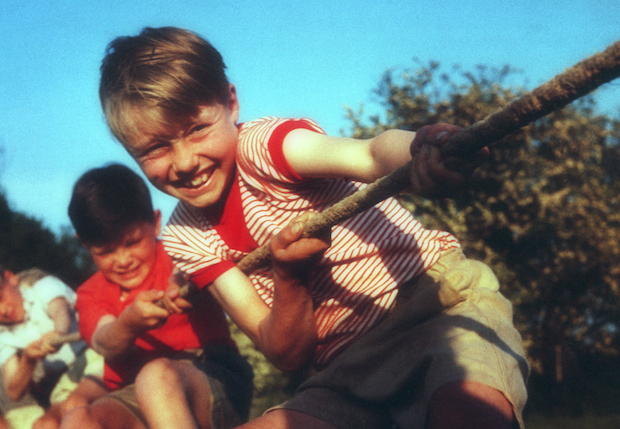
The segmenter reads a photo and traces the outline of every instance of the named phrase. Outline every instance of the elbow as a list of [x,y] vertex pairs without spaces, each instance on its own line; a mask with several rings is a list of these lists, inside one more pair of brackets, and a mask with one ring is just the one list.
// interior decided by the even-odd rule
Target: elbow
[[269,358],[270,362],[279,370],[285,372],[293,372],[298,370],[308,365],[312,358],[312,354],[310,353],[293,357],[289,355],[287,356],[273,356]]
[[383,132],[371,140],[369,152],[373,167],[371,174],[376,180],[388,174],[401,167],[411,160],[410,146],[416,134],[412,132],[394,129],[390,129]]
[[128,351],[124,350],[120,350],[117,348],[108,347],[93,339],[92,346],[93,350],[103,357],[106,361],[111,362],[116,362],[121,361]]
[[309,338],[305,341],[301,341],[289,346],[278,349],[273,348],[267,353],[265,355],[274,367],[285,372],[292,372],[300,369],[308,365],[313,359],[316,349],[317,342],[316,338]]
[[105,349],[99,349],[95,348],[93,349],[103,357],[105,361],[113,363],[116,362],[116,363],[121,361],[125,358],[126,354],[127,353],[122,353],[115,350]]
[[11,386],[7,386],[6,389],[6,393],[8,397],[9,398],[13,401],[17,401],[23,396],[24,392],[24,390],[16,388]]

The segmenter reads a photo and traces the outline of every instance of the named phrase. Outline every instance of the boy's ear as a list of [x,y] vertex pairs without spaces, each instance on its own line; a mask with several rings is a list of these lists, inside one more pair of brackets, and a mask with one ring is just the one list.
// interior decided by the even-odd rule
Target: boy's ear
[[154,212],[154,220],[155,236],[159,236],[161,232],[161,228],[162,224],[161,219],[162,221],[162,215],[160,210],[156,209]]
[[88,250],[88,246],[83,242],[77,234],[76,232],[75,236],[78,240],[81,246]]
[[5,280],[10,286],[14,287],[18,285],[18,279],[16,274],[9,270],[5,270],[3,274]]
[[229,92],[228,109],[232,119],[236,123],[238,122],[240,109],[238,98],[234,84],[229,84]]

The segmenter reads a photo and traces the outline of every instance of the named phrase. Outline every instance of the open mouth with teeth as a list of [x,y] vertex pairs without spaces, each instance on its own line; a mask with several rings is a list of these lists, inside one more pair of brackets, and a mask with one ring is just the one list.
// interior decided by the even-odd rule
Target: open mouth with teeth
[[191,187],[197,188],[203,185],[208,181],[210,177],[210,173],[204,173],[199,176],[194,178],[190,182]]
[[178,180],[176,188],[181,188],[196,189],[201,187],[207,183],[212,176],[215,169],[215,166],[202,173],[194,177],[183,180]]

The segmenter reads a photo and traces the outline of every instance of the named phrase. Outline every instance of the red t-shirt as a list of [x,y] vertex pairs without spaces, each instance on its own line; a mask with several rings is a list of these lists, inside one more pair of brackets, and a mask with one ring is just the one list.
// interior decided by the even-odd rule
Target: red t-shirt
[[[133,382],[140,369],[149,361],[162,356],[168,356],[177,351],[201,348],[210,343],[227,344],[235,348],[235,344],[231,337],[224,312],[211,295],[204,292],[192,311],[186,314],[172,314],[163,326],[146,332],[136,339],[137,349],[134,354],[121,362],[105,362],[104,381],[109,388],[116,389]],[[155,267],[142,285],[131,290],[125,301],[121,301],[121,289],[117,284],[109,282],[99,271],[78,288],[76,307],[79,314],[79,327],[82,338],[92,346],[92,338],[99,320],[105,315],[119,316],[122,311],[132,303],[138,293],[148,290],[166,290],[174,267],[162,244],[158,243]]]
[[[368,185],[348,180],[321,178],[303,179],[288,164],[283,151],[284,137],[294,129],[302,128],[321,133],[320,127],[311,120],[267,117],[244,123],[240,129],[237,151],[237,179],[228,196],[222,219],[212,219],[202,209],[179,203],[163,232],[164,245],[178,267],[189,275],[199,287],[209,284],[257,246],[265,243],[282,228],[302,213],[309,211],[320,212]],[[314,360],[317,365],[326,365],[351,343],[378,324],[392,309],[400,284],[421,274],[438,259],[442,251],[460,247],[457,239],[447,232],[426,229],[392,197],[332,227],[331,246],[316,265],[308,285],[314,304],[314,312],[319,340]],[[270,267],[256,269],[249,277],[262,300],[270,307],[273,302],[275,284]]]

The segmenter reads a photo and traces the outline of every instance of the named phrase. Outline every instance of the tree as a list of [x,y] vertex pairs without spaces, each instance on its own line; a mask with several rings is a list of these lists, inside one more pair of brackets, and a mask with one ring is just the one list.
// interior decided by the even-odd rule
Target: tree
[[75,288],[94,272],[94,266],[88,252],[82,247],[77,239],[67,227],[58,238],[38,220],[17,212],[12,211],[4,194],[0,193],[0,263],[15,272],[34,267],[39,268],[62,279],[71,287]]
[[[618,356],[620,349],[620,210],[620,145],[620,120],[595,113],[595,103],[591,97],[587,97],[505,138],[492,147],[492,157],[475,173],[468,191],[450,200],[430,201],[403,195],[400,199],[426,227],[450,230],[459,238],[467,254],[490,265],[499,277],[504,293],[515,305],[515,320],[523,336],[535,374],[548,378],[557,386],[566,385],[567,367],[586,358]],[[475,72],[464,72],[456,66],[450,75],[441,72],[439,63],[432,62],[414,69],[388,70],[374,92],[384,112],[365,118],[362,108],[347,113],[353,137],[369,137],[390,128],[415,130],[425,124],[447,122],[465,127],[485,117],[522,93],[522,87],[507,84],[517,74],[509,67],[498,69],[478,67]]]

